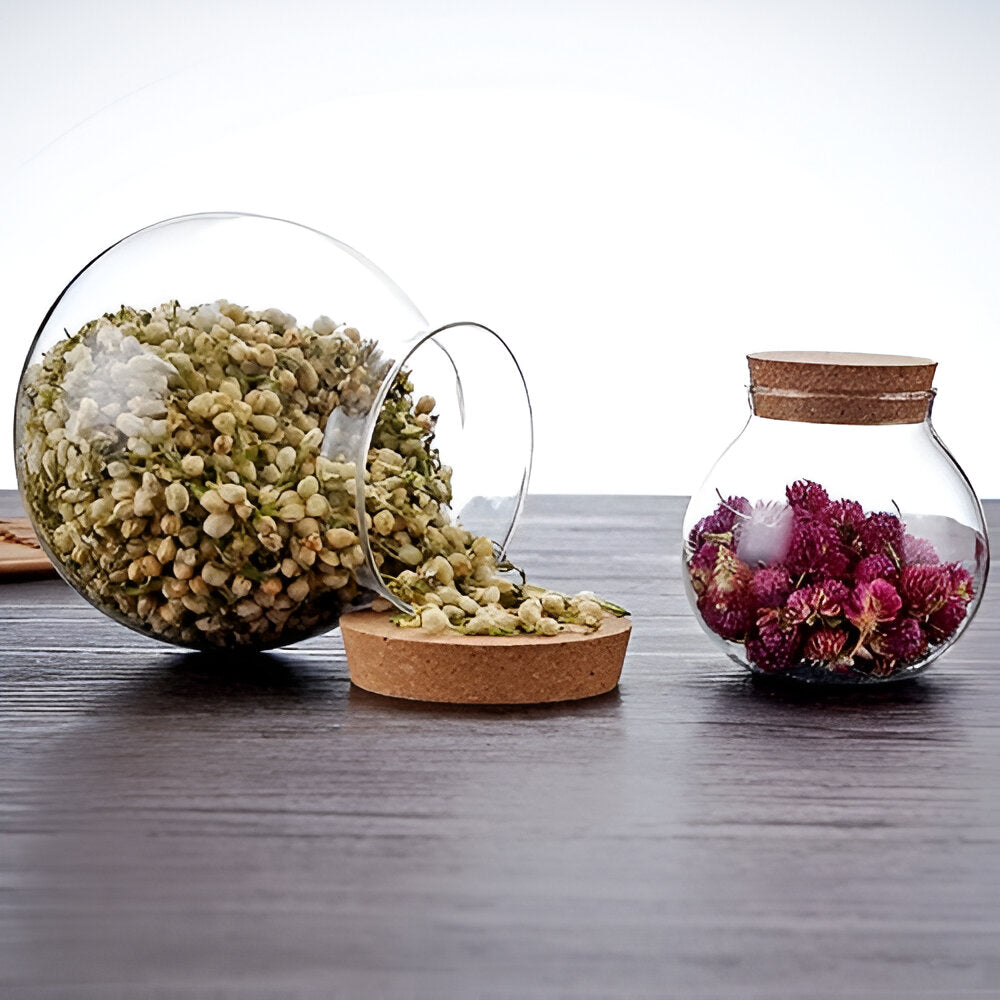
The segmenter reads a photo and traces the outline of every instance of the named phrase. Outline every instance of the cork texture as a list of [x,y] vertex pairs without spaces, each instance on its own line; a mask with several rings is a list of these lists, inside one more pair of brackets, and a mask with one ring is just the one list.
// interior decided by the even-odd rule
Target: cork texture
[[608,692],[618,685],[631,628],[630,618],[608,619],[593,634],[564,633],[551,637],[525,635],[497,636],[429,635],[417,629],[403,629],[391,623],[391,613],[360,612],[344,616],[340,622],[352,683],[370,692],[404,699],[459,704],[531,704],[587,698]]
[[0,580],[40,576],[56,576],[56,570],[41,548],[27,518],[15,518],[11,519],[0,519]]
[[936,363],[926,358],[890,355],[826,352],[764,352],[747,355],[750,372],[753,409],[756,415],[773,419],[836,424],[896,424],[921,422],[927,417],[933,397],[932,386]]

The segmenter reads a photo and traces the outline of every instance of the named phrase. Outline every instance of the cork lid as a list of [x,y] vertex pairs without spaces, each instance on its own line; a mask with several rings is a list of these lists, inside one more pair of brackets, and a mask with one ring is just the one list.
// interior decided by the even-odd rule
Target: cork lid
[[767,418],[803,422],[864,425],[918,423],[926,419],[933,396],[932,380],[937,363],[922,357],[856,353],[775,351],[747,355],[751,381],[750,391],[754,414]]
[[373,693],[404,699],[459,704],[533,704],[586,698],[611,691],[619,682],[631,627],[629,618],[606,618],[593,633],[566,632],[550,637],[531,635],[498,636],[430,635],[418,629],[400,628],[392,622],[392,614],[364,611],[347,614],[339,620],[352,683]]

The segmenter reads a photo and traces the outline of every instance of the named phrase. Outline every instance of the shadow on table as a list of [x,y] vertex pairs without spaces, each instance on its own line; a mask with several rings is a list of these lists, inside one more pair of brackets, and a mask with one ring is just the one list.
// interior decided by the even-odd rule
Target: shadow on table
[[122,695],[131,708],[137,711],[188,708],[194,711],[205,710],[217,713],[248,707],[286,709],[295,704],[336,701],[343,703],[345,683],[328,664],[281,652],[212,651],[183,653],[173,656],[150,668],[149,673]]
[[352,684],[349,691],[348,704],[350,712],[377,713],[390,712],[418,718],[432,718],[446,716],[453,718],[483,719],[489,717],[532,717],[549,718],[565,716],[585,717],[589,715],[606,715],[617,710],[622,702],[618,687],[605,694],[579,700],[523,705],[469,705],[414,701],[374,694]]
[[856,710],[876,714],[899,710],[904,711],[925,706],[940,709],[948,703],[951,693],[948,684],[932,678],[921,676],[886,684],[857,687],[842,685],[820,685],[799,683],[747,674],[733,677],[731,681],[718,687],[718,696],[731,710],[742,702],[745,706],[760,709],[770,705],[777,707],[819,712]]
[[546,718],[604,716],[617,710],[622,700],[618,689],[596,697],[534,705],[466,705],[412,701],[370,693],[347,682],[342,660],[299,656],[294,651],[248,652],[242,651],[183,652],[150,666],[140,681],[119,696],[128,709],[143,714],[152,711],[231,713],[249,708],[279,712],[297,708],[336,707],[339,713],[346,712],[353,717],[378,719],[388,714],[419,718],[486,719],[491,717]]

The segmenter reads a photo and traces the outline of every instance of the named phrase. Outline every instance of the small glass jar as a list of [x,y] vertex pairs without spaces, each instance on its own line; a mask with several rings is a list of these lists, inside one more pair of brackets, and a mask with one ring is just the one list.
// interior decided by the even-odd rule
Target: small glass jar
[[460,521],[470,534],[491,540],[501,561],[526,494],[532,454],[532,419],[526,387],[518,363],[499,336],[476,322],[431,326],[407,296],[375,265],[346,245],[308,227],[272,218],[236,213],[212,213],[166,220],[132,234],[104,251],[66,286],[46,315],[29,352],[20,381],[15,421],[15,458],[21,496],[43,547],[67,582],[100,610],[137,631],[183,647],[263,649],[287,644],[336,627],[342,611],[383,598],[405,611],[412,610],[386,576],[420,567],[427,531]]
[[934,431],[931,420],[935,363],[923,358],[816,352],[773,352],[749,355],[751,415],[742,433],[721,456],[688,506],[683,525],[683,560],[686,589],[700,624],[732,659],[756,674],[820,683],[873,684],[910,677],[924,670],[967,629],[981,601],[989,561],[987,533],[980,504],[969,481]]

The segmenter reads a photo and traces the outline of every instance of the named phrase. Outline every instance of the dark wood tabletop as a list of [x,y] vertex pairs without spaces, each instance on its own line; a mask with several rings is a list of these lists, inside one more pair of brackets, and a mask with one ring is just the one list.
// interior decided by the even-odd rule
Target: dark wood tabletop
[[[111,622],[56,580],[0,584],[0,996],[7,998],[542,998],[1000,998],[1000,597],[991,590],[966,635],[921,678],[870,692],[829,694],[759,685],[726,659],[696,625],[683,594],[679,568],[679,497],[532,497],[512,552],[533,579],[564,590],[593,589],[631,608],[634,630],[619,691],[591,701],[515,709],[446,707],[388,700],[351,687],[338,632],[272,654],[227,662],[157,644]],[[988,518],[997,531],[1000,504],[989,503]],[[17,508],[6,493],[0,513]]]

